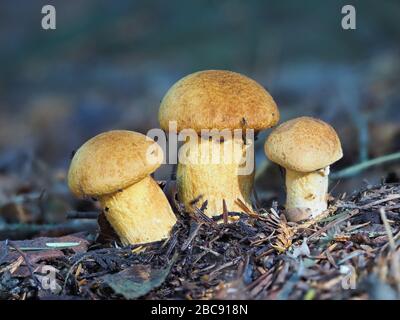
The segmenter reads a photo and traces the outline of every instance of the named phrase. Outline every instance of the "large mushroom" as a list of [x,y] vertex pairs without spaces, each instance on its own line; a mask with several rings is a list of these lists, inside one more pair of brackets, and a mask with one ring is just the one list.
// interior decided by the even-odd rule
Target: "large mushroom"
[[[279,120],[279,111],[272,97],[263,87],[253,80],[243,75],[234,72],[218,70],[209,70],[193,73],[183,78],[173,85],[162,100],[159,112],[159,120],[161,128],[169,132],[170,122],[175,122],[177,131],[181,133],[188,129],[194,130],[197,139],[188,139],[181,149],[177,172],[178,199],[184,204],[187,211],[191,213],[207,201],[207,206],[204,211],[210,217],[223,213],[225,201],[227,211],[238,212],[243,211],[243,204],[251,209],[251,196],[254,178],[254,163],[251,163],[251,171],[239,170],[244,166],[248,165],[247,161],[254,162],[253,141],[245,141],[240,133],[239,137],[232,131],[253,129],[255,133],[275,125]],[[216,155],[222,155],[223,160],[219,161],[211,158]],[[206,135],[204,130],[210,130]],[[182,155],[186,157],[182,162]]]
[[159,167],[163,157],[162,149],[151,139],[139,133],[123,130],[116,130],[100,134],[89,140],[78,149],[72,160],[68,174],[68,182],[70,190],[78,197],[94,197],[98,198],[107,219],[125,245],[152,242],[167,238],[176,221],[176,218],[163,192],[150,175]]
[[265,152],[268,158],[286,169],[286,207],[288,218],[292,221],[297,221],[312,217],[316,217],[327,209],[327,201],[329,166],[343,157],[340,140],[335,131],[330,125],[320,120],[309,117],[301,117],[286,122],[277,127],[269,136],[265,143]]

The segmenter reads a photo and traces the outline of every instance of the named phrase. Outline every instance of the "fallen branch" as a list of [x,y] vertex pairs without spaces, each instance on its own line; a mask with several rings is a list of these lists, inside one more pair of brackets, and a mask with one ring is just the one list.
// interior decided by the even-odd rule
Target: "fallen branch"
[[99,212],[93,211],[87,211],[89,212],[81,211],[70,211],[66,213],[67,219],[97,219],[99,215]]
[[380,157],[360,163],[349,167],[339,171],[331,174],[330,178],[334,179],[347,178],[355,175],[373,166],[379,165],[388,162],[396,160],[400,160],[400,152],[396,152],[391,154]]
[[31,238],[39,234],[42,236],[60,236],[85,231],[95,231],[97,228],[97,221],[70,221],[60,224],[45,224],[41,225],[35,224],[8,224],[0,225],[0,239],[24,239]]

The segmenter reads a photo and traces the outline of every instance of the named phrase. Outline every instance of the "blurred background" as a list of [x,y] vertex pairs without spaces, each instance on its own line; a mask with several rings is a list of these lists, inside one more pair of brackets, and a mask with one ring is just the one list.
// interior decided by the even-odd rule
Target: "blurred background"
[[[0,238],[21,238],[35,235],[35,225],[65,223],[65,212],[69,210],[92,210],[93,203],[73,199],[66,186],[65,177],[72,152],[89,138],[103,131],[113,129],[128,129],[143,132],[158,126],[157,115],[160,101],[170,86],[185,75],[202,69],[227,69],[248,75],[266,87],[278,104],[282,122],[301,115],[315,116],[332,124],[341,138],[345,157],[331,168],[334,173],[349,166],[400,151],[400,2],[396,0],[378,2],[373,0],[351,1],[357,11],[357,30],[343,30],[341,26],[341,9],[348,1],[248,1],[227,0],[211,1],[135,1],[121,0],[41,1],[1,0],[0,8]],[[369,169],[333,179],[331,189],[333,194],[351,193],[366,184],[373,184],[381,181],[396,182],[400,174],[400,161],[390,161]],[[259,136],[257,144],[257,190],[260,198],[267,203],[274,199],[283,200],[283,181],[277,166],[266,163],[262,146],[270,130]],[[41,9],[47,3],[56,7],[57,29],[44,31],[41,27]],[[172,171],[168,165],[157,172],[157,179],[167,179]],[[21,232],[21,223],[31,225],[26,233]]]

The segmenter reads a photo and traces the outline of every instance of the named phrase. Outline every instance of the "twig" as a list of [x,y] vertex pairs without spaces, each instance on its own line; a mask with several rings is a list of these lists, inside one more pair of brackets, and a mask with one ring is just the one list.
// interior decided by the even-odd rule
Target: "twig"
[[23,257],[21,256],[19,256],[19,258],[13,262],[7,265],[2,268],[0,268],[0,274],[6,271],[9,271],[11,274],[15,272],[20,266],[24,261]]
[[245,213],[249,215],[250,216],[254,217],[258,217],[258,214],[255,213],[251,210],[253,209],[248,208],[248,206],[239,198],[237,198],[235,202],[243,211]]
[[253,193],[255,202],[256,210],[258,211],[261,207],[261,203],[259,199],[258,194],[255,188],[253,188]]
[[24,224],[20,223],[0,225],[0,237],[3,238],[19,239],[30,238],[40,233],[43,236],[48,235],[57,236],[80,232],[85,231],[93,231],[97,229],[97,223],[94,221],[70,221],[60,224],[45,224],[41,225],[37,224]]
[[347,178],[353,176],[370,167],[382,164],[388,162],[400,159],[400,152],[396,152],[388,155],[383,156],[367,161],[354,165],[339,171],[330,175],[331,178],[334,179]]
[[393,200],[399,199],[400,198],[400,194],[391,194],[393,195],[389,195],[387,198],[375,201],[367,204],[360,207],[360,209],[366,209],[377,205],[380,204]]
[[[301,224],[296,225],[296,228],[297,230],[302,229],[307,229],[316,224],[320,222],[325,222],[330,221],[328,217],[332,212],[328,209],[329,210],[326,210],[318,216],[314,218],[312,218],[305,222]],[[335,216],[331,217],[334,218]]]
[[195,223],[195,224],[191,226],[191,229],[190,234],[188,238],[183,244],[181,248],[182,251],[185,251],[189,246],[193,240],[196,236],[202,224],[203,223]]
[[[204,203],[201,208],[194,207],[194,216],[199,220],[201,220],[200,223],[203,222],[211,225],[216,226],[217,224],[214,220],[207,216],[204,212],[205,208]],[[206,202],[203,202],[206,204],[207,200]]]
[[265,284],[264,283],[264,281],[267,277],[269,281],[271,276],[272,277],[275,270],[275,268],[272,268],[260,276],[255,280],[248,285],[247,285],[246,289],[248,290],[252,290],[253,289],[261,283]]
[[198,247],[204,251],[208,252],[218,257],[218,256],[222,255],[221,254],[209,248],[202,246],[200,246]]
[[67,282],[74,269],[76,266],[87,258],[92,257],[92,254],[90,253],[88,254],[86,254],[81,257],[71,266],[66,275],[62,289],[61,293],[64,293],[66,288]]
[[[396,241],[400,238],[400,230],[394,237],[393,235],[393,240]],[[390,245],[390,242],[387,242],[386,244],[382,246],[381,251],[384,251],[387,247],[388,246]]]
[[175,232],[172,237],[170,241],[170,243],[168,247],[167,251],[165,255],[169,258],[170,255],[173,250],[178,242],[178,234]]
[[97,219],[99,214],[99,212],[93,211],[89,211],[87,212],[83,211],[83,212],[79,211],[70,211],[66,213],[67,219]]
[[[213,270],[209,275],[211,277],[212,277],[218,272],[222,270],[232,266],[238,263],[242,258],[243,257],[238,257],[234,259],[233,260],[222,265]],[[205,270],[204,268],[202,271]]]
[[390,248],[393,252],[394,252],[396,248],[395,243],[393,236],[392,231],[386,216],[384,208],[380,208],[379,212],[382,220],[388,237]]
[[24,260],[25,264],[27,267],[32,278],[35,282],[37,285],[37,286],[41,288],[41,284],[34,274],[34,272],[31,265],[28,260],[27,257],[24,252],[19,249],[18,245],[17,245],[11,241],[10,242],[9,240],[8,245],[16,250]]
[[354,215],[358,214],[358,211],[354,211],[354,212],[347,215],[342,218],[337,219],[329,223],[317,231],[309,237],[309,241],[310,240],[323,233],[327,231],[336,225],[340,223],[342,223],[353,217]]
[[224,198],[223,201],[223,221],[226,225],[228,222],[228,212],[226,202]]

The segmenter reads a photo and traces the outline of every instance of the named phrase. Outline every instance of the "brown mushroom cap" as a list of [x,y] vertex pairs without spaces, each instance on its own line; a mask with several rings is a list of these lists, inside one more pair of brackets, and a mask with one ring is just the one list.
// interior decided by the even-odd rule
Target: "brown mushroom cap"
[[309,117],[300,117],[286,122],[277,127],[269,136],[264,145],[266,155],[272,161],[288,169],[300,172],[311,172],[325,167],[339,160],[343,155],[340,141],[334,129],[328,124],[320,120]]
[[159,120],[161,128],[168,131],[170,121],[177,121],[178,132],[189,127],[199,133],[203,129],[238,129],[249,128],[259,131],[276,125],[279,120],[279,111],[271,95],[260,85],[255,81],[241,74],[229,71],[217,70],[209,70],[193,73],[183,78],[173,85],[162,100],[159,112]]
[[[89,140],[80,147],[75,154],[72,160],[68,174],[68,184],[72,192],[78,197],[87,196],[98,196],[112,193],[125,188],[141,180],[148,175],[153,172],[160,166],[162,159],[162,149],[156,142],[142,134],[135,132],[123,130],[116,130],[99,134]],[[157,163],[148,160],[147,152],[151,152],[161,158]]]

